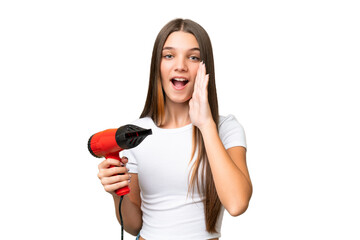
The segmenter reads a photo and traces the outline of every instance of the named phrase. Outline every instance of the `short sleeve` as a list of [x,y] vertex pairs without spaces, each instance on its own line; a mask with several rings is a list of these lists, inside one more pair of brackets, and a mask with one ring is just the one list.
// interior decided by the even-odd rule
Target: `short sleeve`
[[126,166],[129,170],[130,173],[138,173],[138,166],[136,158],[135,159],[134,155],[131,150],[124,150],[121,152],[121,156],[124,156],[128,158],[128,164],[127,162]]
[[241,146],[247,148],[245,133],[243,126],[241,125],[233,115],[229,115],[225,117],[221,116],[220,115],[219,128],[219,135],[222,142],[226,150],[227,149],[237,146]]

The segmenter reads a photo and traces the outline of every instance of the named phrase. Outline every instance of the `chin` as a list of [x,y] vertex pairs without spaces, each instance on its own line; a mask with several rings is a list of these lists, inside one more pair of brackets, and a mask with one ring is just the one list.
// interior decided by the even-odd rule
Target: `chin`
[[173,103],[180,104],[186,104],[184,103],[188,104],[188,103],[191,98],[191,96],[189,97],[177,97],[167,98],[167,101],[169,101]]

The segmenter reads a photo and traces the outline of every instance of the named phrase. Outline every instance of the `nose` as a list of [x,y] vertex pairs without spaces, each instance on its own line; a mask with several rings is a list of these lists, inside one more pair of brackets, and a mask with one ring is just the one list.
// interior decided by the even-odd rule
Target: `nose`
[[175,71],[182,72],[186,72],[188,70],[186,62],[186,59],[181,57],[177,58],[177,59],[175,67]]

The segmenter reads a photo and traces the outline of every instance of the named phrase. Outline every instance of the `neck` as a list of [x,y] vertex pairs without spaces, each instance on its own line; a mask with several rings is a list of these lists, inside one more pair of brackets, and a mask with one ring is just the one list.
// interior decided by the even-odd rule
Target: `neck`
[[160,126],[163,128],[177,128],[185,126],[191,123],[190,117],[189,114],[189,105],[188,101],[184,103],[175,103],[170,101],[166,101],[165,106],[165,120],[163,124]]

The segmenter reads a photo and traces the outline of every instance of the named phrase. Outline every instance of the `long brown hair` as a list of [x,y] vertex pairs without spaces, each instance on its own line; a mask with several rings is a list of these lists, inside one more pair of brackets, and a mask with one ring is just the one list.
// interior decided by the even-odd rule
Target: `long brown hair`
[[[208,91],[208,99],[213,119],[217,127],[219,121],[218,106],[215,79],[214,62],[211,42],[207,33],[200,25],[193,21],[186,19],[174,19],[164,26],[159,33],[155,41],[152,56],[150,71],[149,85],[147,97],[143,111],[140,117],[151,117],[158,126],[161,126],[164,120],[165,104],[165,95],[161,83],[160,66],[162,53],[162,49],[166,40],[170,34],[177,31],[181,31],[193,34],[197,40],[200,50],[200,58],[204,61],[209,78]],[[206,226],[207,232],[216,232],[216,224],[221,208],[221,203],[217,194],[206,152],[203,138],[199,129],[193,126],[193,146],[191,160],[193,159],[197,150],[197,156],[192,167],[190,177],[189,192],[194,192],[196,187],[205,195],[204,203]]]

